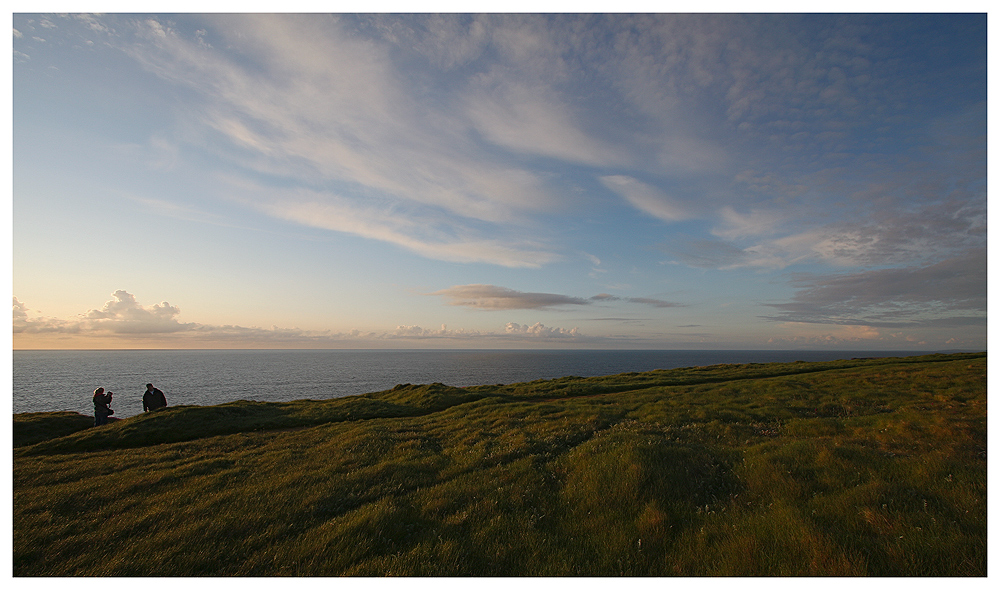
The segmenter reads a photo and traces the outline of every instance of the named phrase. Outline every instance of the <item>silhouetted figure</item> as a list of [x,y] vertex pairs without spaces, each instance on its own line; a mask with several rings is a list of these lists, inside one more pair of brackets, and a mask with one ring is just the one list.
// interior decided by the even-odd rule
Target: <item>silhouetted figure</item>
[[93,395],[95,426],[107,425],[108,417],[115,412],[109,406],[112,400],[113,393],[109,391],[106,394],[103,387],[96,389]]
[[167,404],[164,393],[159,389],[154,387],[151,383],[146,383],[147,388],[143,396],[143,411],[153,411],[167,406]]

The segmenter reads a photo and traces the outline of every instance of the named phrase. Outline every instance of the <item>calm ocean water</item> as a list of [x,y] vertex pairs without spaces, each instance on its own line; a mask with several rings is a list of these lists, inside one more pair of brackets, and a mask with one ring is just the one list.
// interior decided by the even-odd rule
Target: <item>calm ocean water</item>
[[141,396],[148,381],[165,392],[169,405],[213,405],[237,400],[284,401],[333,398],[384,390],[400,383],[443,383],[455,386],[521,382],[574,375],[582,377],[724,363],[817,361],[876,356],[910,356],[924,353],[909,351],[622,351],[541,350],[521,351],[449,350],[173,350],[139,351],[13,351],[13,413],[69,410],[92,416],[91,394],[99,385],[115,393],[113,407],[118,418],[142,413]]

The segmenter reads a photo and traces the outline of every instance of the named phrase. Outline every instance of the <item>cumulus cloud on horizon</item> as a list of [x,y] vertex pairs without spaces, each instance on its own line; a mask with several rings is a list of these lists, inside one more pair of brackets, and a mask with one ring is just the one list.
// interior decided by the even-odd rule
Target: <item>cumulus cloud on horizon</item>
[[535,341],[551,339],[584,338],[578,328],[549,327],[539,322],[528,326],[509,321],[496,331],[489,331],[441,328],[429,329],[414,325],[399,325],[393,330],[336,332],[329,330],[308,330],[276,327],[264,328],[233,325],[214,325],[179,322],[180,309],[165,302],[144,307],[126,290],[117,290],[101,309],[93,309],[70,319],[63,319],[40,316],[17,298],[13,298],[12,314],[15,343],[19,337],[70,337],[115,339],[139,342],[172,342],[176,344],[207,342],[237,344],[244,346],[261,345],[353,345],[401,340],[445,340],[502,342],[523,339]]
[[105,329],[117,333],[160,333],[181,331],[191,327],[177,321],[175,317],[180,313],[179,309],[164,301],[149,307],[139,305],[133,295],[123,290],[117,290],[112,295],[114,299],[106,303],[102,309],[89,311],[84,317],[84,321],[90,323],[95,329]]
[[117,290],[112,295],[113,299],[108,301],[101,309],[94,309],[71,319],[43,318],[29,318],[28,308],[14,296],[13,301],[13,333],[60,333],[75,334],[85,332],[106,332],[114,334],[161,334],[179,332],[194,328],[196,324],[185,324],[177,321],[176,317],[181,311],[165,301],[148,307],[140,305],[133,295],[123,290]]

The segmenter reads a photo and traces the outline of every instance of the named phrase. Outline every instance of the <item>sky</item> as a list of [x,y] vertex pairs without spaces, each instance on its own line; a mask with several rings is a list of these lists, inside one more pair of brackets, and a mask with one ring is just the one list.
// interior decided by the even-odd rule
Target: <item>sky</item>
[[12,327],[14,348],[472,348],[986,350],[987,337],[987,35],[985,14],[12,14]]

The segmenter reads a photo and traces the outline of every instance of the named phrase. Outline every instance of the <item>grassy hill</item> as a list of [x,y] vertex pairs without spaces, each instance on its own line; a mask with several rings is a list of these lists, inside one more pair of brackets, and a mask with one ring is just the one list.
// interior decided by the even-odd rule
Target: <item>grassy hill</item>
[[236,402],[211,407],[179,406],[93,428],[91,418],[65,412],[14,415],[13,568],[14,576],[648,576],[986,576],[986,353],[808,363],[728,365],[462,388],[438,384],[397,386],[391,390],[339,399],[282,403]]

